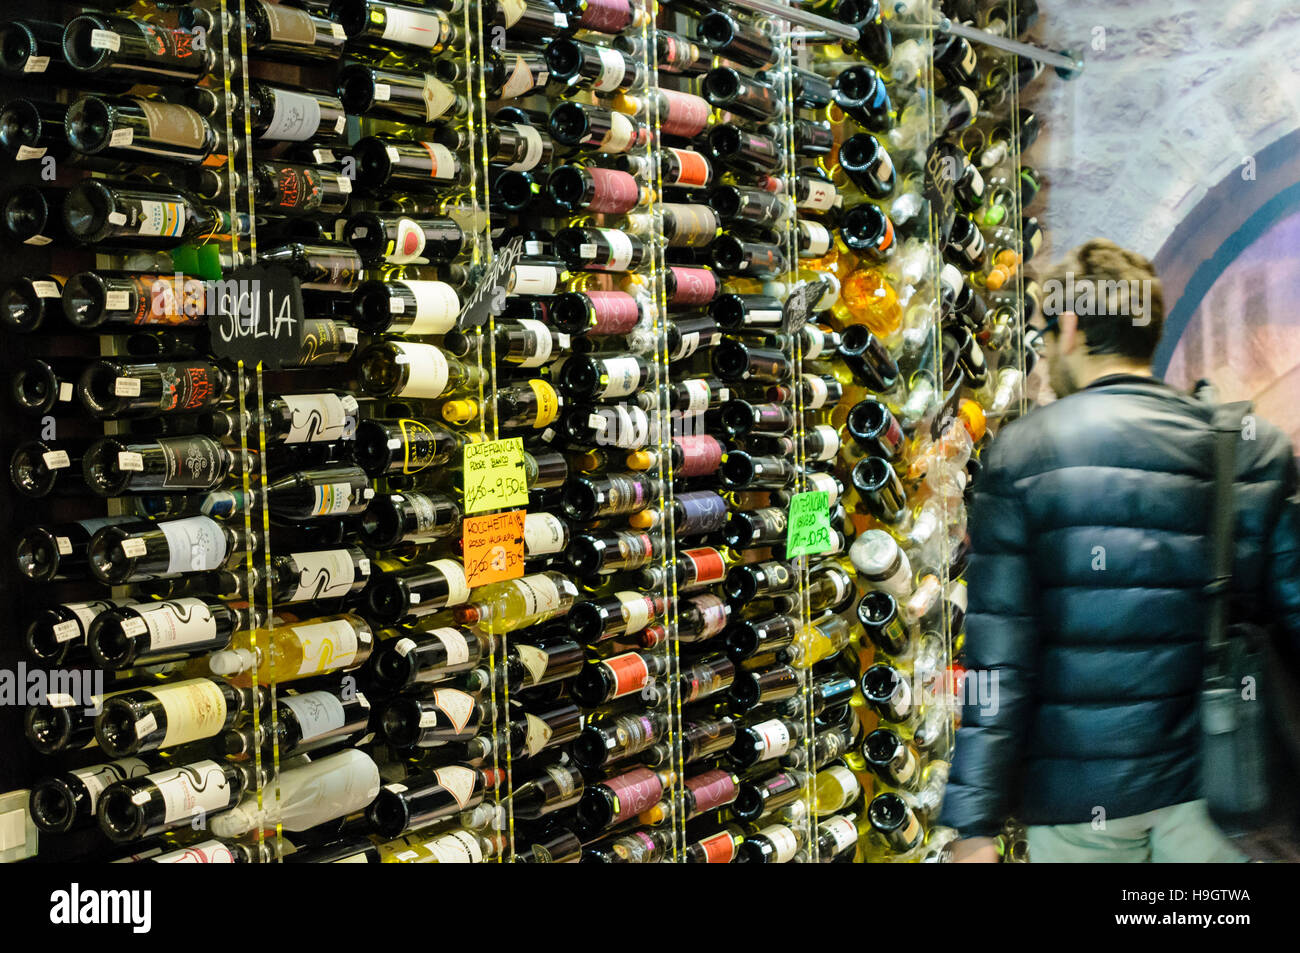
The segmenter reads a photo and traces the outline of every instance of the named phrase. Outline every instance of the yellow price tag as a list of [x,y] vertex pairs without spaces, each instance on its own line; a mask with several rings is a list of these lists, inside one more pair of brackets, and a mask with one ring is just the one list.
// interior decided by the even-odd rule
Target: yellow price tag
[[498,508],[522,506],[528,504],[528,488],[522,438],[517,437],[469,444],[464,447],[463,466],[465,493],[464,512],[475,513]]

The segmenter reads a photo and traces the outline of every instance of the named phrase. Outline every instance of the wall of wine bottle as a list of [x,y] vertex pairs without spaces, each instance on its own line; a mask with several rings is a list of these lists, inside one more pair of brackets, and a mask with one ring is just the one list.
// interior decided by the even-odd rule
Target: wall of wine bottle
[[0,648],[2,668],[43,686],[7,704],[3,790],[27,790],[27,836],[0,846],[0,858],[232,862],[830,862],[940,860],[953,833],[933,825],[951,750],[964,604],[965,504],[987,435],[1024,408],[1022,382],[1035,360],[1022,332],[1036,295],[1022,273],[1040,233],[1023,211],[1038,187],[1018,156],[1038,125],[1019,97],[1034,65],[934,30],[939,13],[1015,36],[1033,19],[1022,3],[836,0],[801,7],[858,31],[846,42],[716,0],[222,0],[56,3],[0,24],[0,160],[6,168],[0,302],[12,414],[4,416],[15,523],[2,593],[16,626]]

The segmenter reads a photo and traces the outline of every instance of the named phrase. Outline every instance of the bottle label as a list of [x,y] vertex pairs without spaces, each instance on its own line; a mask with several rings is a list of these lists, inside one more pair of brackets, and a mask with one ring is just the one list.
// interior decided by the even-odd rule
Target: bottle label
[[810,375],[804,378],[808,393],[806,404],[811,410],[823,407],[829,394],[828,385],[822,377]]
[[524,155],[518,161],[506,166],[506,170],[519,171],[529,171],[538,165],[544,153],[544,144],[539,131],[530,125],[522,124],[513,124],[514,129],[524,145]]
[[698,845],[703,851],[705,863],[731,863],[735,856],[735,841],[730,833],[723,831],[698,841]]
[[141,777],[149,774],[150,769],[145,762],[137,758],[124,758],[112,762],[75,769],[69,772],[80,780],[88,794],[88,808],[93,813],[100,793],[111,784],[130,778]]
[[447,559],[430,562],[430,568],[436,568],[445,578],[448,591],[444,606],[453,606],[465,603],[469,600],[470,589],[463,566],[458,561]]
[[598,151],[614,153],[623,152],[628,150],[636,138],[636,127],[632,119],[622,113],[612,112],[610,116],[610,128],[606,134]]
[[432,14],[409,9],[388,7],[384,10],[385,16],[382,38],[400,43],[432,49],[441,45],[444,41],[446,28],[442,19]]
[[228,846],[217,840],[211,840],[154,856],[151,862],[168,864],[179,863],[226,864],[235,864],[234,855]]
[[645,628],[655,617],[656,601],[653,596],[643,593],[632,591],[615,592],[613,597],[618,601],[623,621],[623,632],[635,632]]
[[184,203],[153,200],[140,200],[139,205],[139,220],[137,234],[147,236],[181,237],[184,232],[186,207]]
[[229,782],[221,766],[209,759],[192,764],[159,772],[148,776],[164,799],[164,823],[190,819],[208,813],[213,813],[224,809],[230,805],[231,797]]
[[398,363],[407,364],[407,378],[397,392],[401,396],[432,398],[440,396],[447,388],[450,370],[445,354],[437,346],[395,342]]
[[524,339],[522,360],[518,362],[521,367],[530,368],[543,366],[550,359],[554,343],[549,328],[543,322],[532,319],[519,319],[517,323],[525,335]]
[[601,65],[600,72],[593,87],[596,92],[605,92],[617,90],[624,80],[627,70],[627,65],[621,53],[614,49],[608,47],[600,46],[597,50]]
[[356,569],[351,552],[345,549],[300,553],[293,553],[288,556],[299,568],[298,584],[287,601],[294,602],[339,598],[349,593],[356,581]]
[[833,184],[816,178],[807,178],[802,180],[808,184],[807,196],[798,203],[798,207],[818,211],[827,211],[834,207],[838,193]]
[[543,574],[518,578],[516,590],[523,598],[525,607],[522,615],[526,617],[541,616],[558,611],[562,607],[563,601],[557,585],[552,579]]
[[726,627],[728,620],[726,601],[721,597],[710,593],[692,597],[688,600],[695,609],[699,612],[701,620],[701,627],[696,637],[697,639],[709,637],[720,632]]
[[430,841],[426,845],[438,863],[481,863],[483,859],[483,851],[478,839],[473,833],[463,830],[457,830],[437,837]]
[[630,819],[658,802],[662,796],[663,790],[662,782],[656,773],[646,768],[638,768],[606,781],[604,785],[616,795],[617,809],[610,826],[616,825]]
[[352,494],[353,488],[351,483],[327,483],[313,486],[314,499],[312,512],[313,516],[329,516],[348,512],[352,504]]
[[666,150],[676,157],[678,166],[677,177],[671,184],[687,187],[704,187],[709,183],[710,175],[709,166],[704,156],[692,150],[670,148]]
[[440,524],[439,515],[439,509],[432,498],[420,493],[409,493],[393,496],[393,502],[400,505],[403,501],[410,505],[411,510],[416,520],[415,530],[405,538],[419,539],[423,538],[430,539],[437,538],[436,530],[441,526],[447,527],[447,521]]
[[[819,223],[806,220],[799,220],[798,225],[804,239],[804,247],[803,251],[806,257],[820,258],[829,251],[831,244],[831,236],[829,230]],[[811,354],[806,357],[815,357],[817,354]]]
[[711,387],[708,381],[703,379],[690,379],[683,382],[687,397],[687,403],[683,413],[696,414],[704,412],[708,408],[711,397]]
[[758,737],[763,746],[760,760],[766,760],[783,756],[790,750],[791,735],[785,722],[780,719],[772,719],[753,726],[753,731]]
[[516,264],[512,269],[511,279],[509,286],[511,294],[530,296],[547,296],[555,293],[559,278],[556,267],[520,264]]
[[608,245],[609,251],[606,259],[601,265],[602,270],[621,271],[627,270],[631,263],[634,255],[634,246],[631,237],[622,231],[611,229],[597,229],[602,235]]
[[[407,288],[415,300],[416,315],[405,332],[412,335],[431,335],[444,334],[453,329],[460,310],[460,300],[454,288],[442,281],[429,281],[409,280],[398,283]],[[402,300],[394,297],[394,301]]]
[[785,863],[790,861],[798,850],[798,838],[794,831],[786,825],[776,825],[759,830],[759,836],[764,836],[772,844],[774,851],[772,862],[777,863]]
[[[548,382],[535,378],[530,378],[528,383],[533,393],[536,405],[536,411],[533,418],[532,427],[537,428],[545,427],[557,419],[559,411],[559,397],[554,388]],[[527,546],[527,516],[525,526],[525,542]],[[553,552],[558,550],[546,550],[546,552]]]
[[449,792],[460,808],[466,807],[474,792],[476,777],[476,772],[472,769],[456,765],[452,765],[433,770],[435,777],[440,785]]
[[[545,80],[535,80],[529,63],[523,56],[516,54],[514,66],[508,78],[502,87],[498,98],[505,100],[517,98],[530,92],[537,83]],[[533,166],[524,166],[525,170]]]
[[719,808],[734,801],[738,793],[738,787],[735,776],[729,772],[715,769],[702,773],[686,780],[685,785],[691,792],[694,800],[693,816],[697,816],[705,812]]
[[402,473],[410,475],[421,471],[438,462],[441,446],[438,434],[421,421],[408,419],[399,419],[397,425],[403,450]]
[[649,678],[649,671],[646,659],[634,651],[606,659],[599,663],[614,677],[614,690],[610,699],[615,699],[640,690],[645,686]]
[[148,126],[148,137],[152,140],[197,153],[203,151],[207,137],[207,125],[200,115],[187,107],[136,98],[136,103],[144,113]]
[[75,620],[69,620],[54,627],[55,640],[60,643],[68,641],[78,637],[83,637],[91,622],[100,614],[116,606],[117,602],[100,600],[86,602],[65,604],[65,608],[73,613]]
[[201,678],[155,688],[150,691],[159,702],[166,717],[166,731],[159,747],[165,748],[214,736],[223,728],[227,713],[227,705],[219,683],[207,678]]
[[438,689],[433,692],[432,700],[434,704],[446,717],[458,734],[463,732],[475,709],[475,700],[473,696],[455,689]]
[[674,266],[669,267],[674,279],[675,289],[669,303],[675,305],[703,305],[712,301],[718,289],[717,281],[713,273],[705,269]]
[[206,516],[197,516],[184,519],[158,523],[157,527],[163,534],[167,543],[169,559],[165,574],[172,575],[220,568],[228,555],[226,537],[220,524]]
[[835,815],[823,822],[820,826],[823,831],[830,834],[836,855],[842,853],[858,842],[858,832],[856,827],[850,819],[842,815]]
[[342,701],[330,691],[317,691],[296,695],[285,696],[281,698],[281,703],[293,713],[300,727],[302,743],[330,735],[342,729],[346,723],[345,709]]
[[599,396],[607,398],[627,396],[635,393],[641,382],[641,372],[639,363],[635,357],[622,357],[601,360],[601,366],[606,383]]
[[[162,438],[157,442],[165,464],[163,487],[170,488],[201,489],[210,487],[217,478],[225,454],[220,445],[209,437],[200,436]],[[118,461],[123,470],[135,470],[135,460]],[[119,458],[128,455],[119,453]],[[142,460],[139,469],[143,469]]]
[[283,442],[290,444],[333,441],[352,438],[355,428],[355,416],[350,417],[349,410],[355,415],[355,398],[350,396],[342,397],[332,394],[308,394],[282,397],[290,413],[290,426]]
[[456,160],[454,155],[447,147],[440,144],[420,141],[419,145],[423,146],[430,159],[430,177],[435,179],[448,180],[454,179],[456,175]]
[[[526,726],[525,749],[529,757],[535,756],[546,747],[554,733],[550,725],[542,719],[530,713],[525,714]],[[572,793],[573,783],[571,776],[561,768],[547,768],[565,795]],[[569,790],[564,790],[566,784]]]
[[724,559],[720,551],[711,547],[685,550],[680,554],[688,561],[693,572],[693,578],[690,584],[703,585],[721,582],[725,576],[726,570]]
[[699,135],[707,128],[711,107],[708,101],[696,95],[675,90],[661,89],[659,93],[661,100],[667,107],[661,111],[661,132],[668,135],[692,139]]
[[840,445],[839,433],[832,427],[824,424],[815,426],[809,437],[809,443],[815,444],[815,450],[810,456],[813,460],[826,461],[833,459],[838,452]]
[[348,667],[355,661],[358,650],[358,634],[352,623],[345,618],[330,621],[296,626],[292,630],[301,647],[302,657],[297,670],[297,675],[304,676]]
[[467,636],[459,630],[451,627],[444,627],[432,630],[428,634],[440,641],[444,648],[446,656],[446,666],[451,667],[464,665],[470,658],[469,642]]
[[549,655],[545,650],[531,645],[519,644],[515,646],[519,659],[528,671],[529,676],[527,684],[535,685],[540,683],[544,677],[549,664]]
[[565,543],[565,524],[557,517],[548,513],[540,512],[525,514],[523,533],[526,556],[534,556],[561,552]]
[[149,646],[152,650],[175,648],[197,643],[212,642],[217,636],[217,622],[210,609],[200,598],[186,597],[180,599],[136,606],[135,610],[149,634]]
[[311,16],[306,11],[271,3],[261,4],[268,27],[269,37],[273,42],[286,43],[305,46],[314,46],[316,39],[316,28]]
[[321,123],[321,109],[319,101],[313,96],[293,91],[271,88],[273,107],[270,123],[259,138],[286,141],[307,141],[315,135]]
[[821,471],[814,471],[807,474],[808,486],[810,491],[825,491],[828,495],[828,505],[833,508],[839,500],[838,482],[832,474]]

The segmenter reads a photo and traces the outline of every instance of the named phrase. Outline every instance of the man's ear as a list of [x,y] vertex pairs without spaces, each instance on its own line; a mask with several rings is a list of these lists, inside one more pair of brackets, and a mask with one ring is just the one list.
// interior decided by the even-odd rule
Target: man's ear
[[1057,328],[1059,353],[1065,355],[1072,353],[1080,343],[1080,337],[1078,331],[1078,315],[1072,311],[1066,311],[1059,315]]

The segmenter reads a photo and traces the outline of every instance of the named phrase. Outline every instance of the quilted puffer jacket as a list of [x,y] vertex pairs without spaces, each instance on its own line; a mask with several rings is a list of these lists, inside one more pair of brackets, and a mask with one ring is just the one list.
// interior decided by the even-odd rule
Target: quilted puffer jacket
[[[1098,806],[1113,820],[1199,798],[1199,704],[1210,569],[1214,452],[1213,407],[1150,378],[1112,374],[1005,427],[985,453],[972,504],[965,666],[997,680],[996,703],[967,695],[940,822],[971,836],[994,835],[1009,814],[1030,825],[1091,822]],[[1258,419],[1253,438],[1237,442],[1234,619],[1268,622],[1293,646],[1300,647],[1300,508],[1295,457],[1284,434]]]

